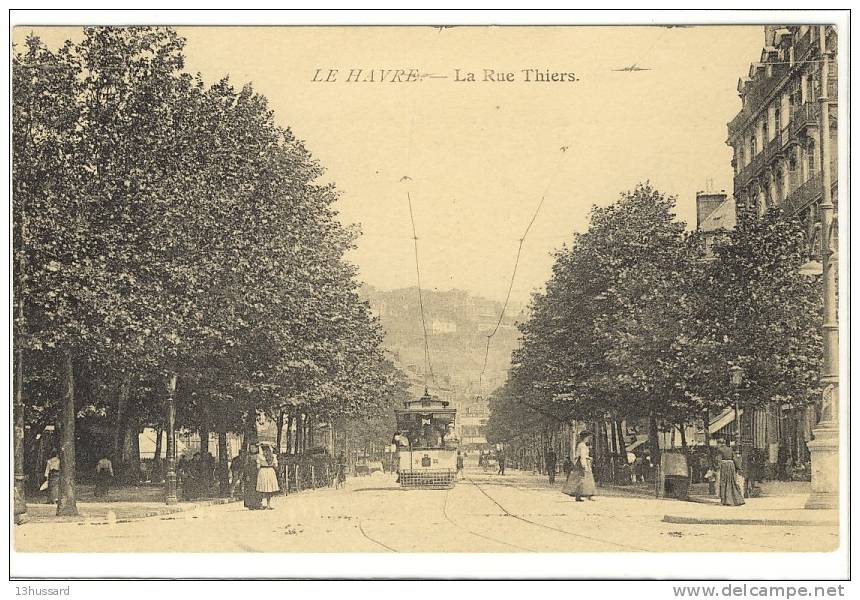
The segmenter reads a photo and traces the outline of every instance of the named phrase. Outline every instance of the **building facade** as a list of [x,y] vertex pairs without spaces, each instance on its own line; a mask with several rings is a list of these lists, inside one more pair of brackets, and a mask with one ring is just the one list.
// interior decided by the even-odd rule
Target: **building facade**
[[463,403],[458,409],[456,428],[461,447],[466,451],[472,451],[482,449],[487,446],[487,442],[485,430],[489,416],[489,402],[482,398],[477,398],[468,403]]
[[[810,256],[819,253],[820,209],[824,192],[824,169],[829,169],[833,202],[837,196],[837,33],[835,27],[827,25],[764,26],[764,46],[758,61],[751,64],[748,75],[738,81],[738,91],[742,104],[741,110],[728,124],[728,144],[733,148],[734,200],[737,219],[763,214],[772,207],[779,207],[789,215],[799,217],[804,221]],[[747,436],[753,448],[762,452],[766,475],[773,477],[785,461],[796,466],[796,477],[807,478],[808,452],[805,445],[811,438],[813,411],[795,411],[788,405],[771,405],[752,412],[750,420],[741,418],[742,438]],[[716,228],[711,215],[705,215],[702,229]],[[828,68],[825,90],[822,85],[822,66],[826,60]],[[824,119],[829,121],[829,136],[824,140],[822,134]],[[710,209],[707,199],[700,207],[697,197],[697,208]],[[829,164],[823,164],[822,155],[830,157]],[[721,211],[717,208],[710,214],[719,215]],[[827,144],[827,152],[822,152],[822,144]]]
[[[769,208],[778,206],[791,215],[799,215],[806,222],[809,239],[813,244],[819,218],[817,208],[823,195],[821,143],[830,143],[830,165],[833,197],[836,198],[836,163],[837,68],[836,61],[837,35],[834,26],[764,26],[765,44],[758,61],[751,64],[748,75],[738,80],[738,92],[742,102],[742,109],[728,124],[728,144],[733,148],[734,192],[738,213],[764,214]],[[830,140],[821,140],[821,94],[826,91],[829,102]],[[824,60],[829,60],[827,91],[821,89],[821,67]]]

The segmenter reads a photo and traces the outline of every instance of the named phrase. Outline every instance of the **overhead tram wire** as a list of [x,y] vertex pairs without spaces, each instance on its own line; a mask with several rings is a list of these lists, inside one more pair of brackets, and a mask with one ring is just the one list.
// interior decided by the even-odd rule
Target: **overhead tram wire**
[[543,205],[548,192],[555,176],[559,169],[562,160],[569,146],[565,145],[560,148],[562,154],[553,170],[542,194],[536,209],[532,217],[519,240],[517,252],[511,277],[505,300],[502,307],[499,318],[492,332],[487,337],[487,341],[482,369],[480,373],[478,391],[479,397],[483,396],[483,379],[486,372],[490,347],[492,339],[498,331],[505,315],[512,291],[524,242],[538,215]]
[[434,385],[436,384],[431,362],[430,357],[428,335],[423,300],[420,272],[420,267],[418,251],[418,241],[410,193],[407,190],[407,196],[409,211],[413,234],[416,272],[418,291],[419,306],[423,331],[425,359],[425,369],[424,376],[425,390],[428,386],[428,373]]

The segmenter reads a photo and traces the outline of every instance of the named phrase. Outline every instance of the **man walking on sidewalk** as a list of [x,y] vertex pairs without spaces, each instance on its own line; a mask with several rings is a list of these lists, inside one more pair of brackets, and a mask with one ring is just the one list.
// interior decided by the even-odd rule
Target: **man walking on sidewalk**
[[551,449],[546,452],[545,457],[545,464],[549,479],[549,482],[552,486],[555,482],[557,462],[557,456],[555,452]]

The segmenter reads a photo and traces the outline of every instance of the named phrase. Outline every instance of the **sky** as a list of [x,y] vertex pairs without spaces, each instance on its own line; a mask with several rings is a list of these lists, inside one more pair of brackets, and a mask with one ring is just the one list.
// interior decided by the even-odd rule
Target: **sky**
[[[278,124],[289,126],[327,170],[325,180],[334,182],[341,195],[337,208],[345,223],[359,223],[363,234],[351,256],[364,282],[387,290],[416,284],[415,261],[407,193],[411,198],[419,249],[422,284],[425,289],[460,289],[501,301],[508,290],[519,241],[543,197],[543,203],[524,243],[511,298],[522,303],[550,277],[554,251],[587,227],[590,206],[608,204],[643,180],[678,199],[678,218],[695,226],[695,193],[706,188],[731,190],[731,150],[725,143],[727,122],[741,109],[735,86],[761,52],[764,27],[758,26],[648,27],[262,27],[178,27],[186,40],[186,70],[201,73],[208,84],[228,75],[237,87],[249,82],[268,99]],[[419,77],[417,82],[346,82],[350,69],[401,69],[439,77]],[[575,74],[576,81],[525,82],[523,69]],[[79,36],[79,30],[36,30],[47,41]],[[483,69],[514,74],[514,81],[483,81]],[[456,70],[475,73],[476,82],[456,81]],[[326,78],[329,69],[338,69],[335,82],[313,81]],[[615,71],[633,64],[649,70],[631,72]]]

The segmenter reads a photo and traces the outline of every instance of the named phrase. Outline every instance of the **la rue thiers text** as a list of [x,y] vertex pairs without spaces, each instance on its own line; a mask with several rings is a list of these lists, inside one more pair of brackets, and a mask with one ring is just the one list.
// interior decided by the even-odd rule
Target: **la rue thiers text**
[[442,74],[424,73],[417,68],[394,68],[390,69],[374,68],[351,68],[347,69],[331,68],[318,68],[313,72],[312,81],[320,83],[415,83],[428,79],[445,79],[460,83],[510,83],[515,82],[538,83],[557,83],[579,81],[574,72],[553,71],[548,69],[527,68],[514,71],[505,71],[494,69],[482,69],[475,71],[456,68],[451,75]]

